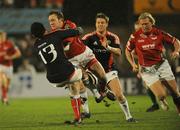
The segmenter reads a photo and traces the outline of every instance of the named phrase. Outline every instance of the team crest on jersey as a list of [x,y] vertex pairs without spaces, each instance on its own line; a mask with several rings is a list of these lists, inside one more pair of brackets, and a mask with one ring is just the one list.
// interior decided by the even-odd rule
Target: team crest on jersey
[[157,36],[155,36],[150,38],[153,40],[156,40],[157,38]]
[[67,29],[71,28],[70,27],[67,23],[64,28]]
[[93,44],[94,45],[96,45],[97,47],[98,44],[96,40]]
[[147,38],[147,36],[143,34],[140,34],[140,37],[145,38]]

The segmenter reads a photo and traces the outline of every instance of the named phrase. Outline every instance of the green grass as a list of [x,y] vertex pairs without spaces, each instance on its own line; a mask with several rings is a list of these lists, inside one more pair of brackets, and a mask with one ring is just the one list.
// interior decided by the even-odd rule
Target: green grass
[[[111,102],[111,107],[105,107],[104,103],[96,104],[93,98],[89,98],[89,104],[92,115],[90,119],[83,120],[83,125],[77,126],[72,126],[62,124],[65,120],[69,120],[73,118],[72,110],[70,104],[69,97],[59,98],[48,98],[26,99],[11,99],[10,106],[4,106],[0,103],[0,130],[60,130],[118,130],[180,130],[180,116],[177,115],[175,107],[169,97],[168,100],[170,106],[170,110],[166,112],[162,110],[157,111],[152,113],[145,112],[146,108],[150,106],[150,102],[147,96],[127,96],[132,115],[140,122],[136,123],[127,123],[121,110],[117,102]],[[97,120],[101,121],[98,123],[95,121]]]

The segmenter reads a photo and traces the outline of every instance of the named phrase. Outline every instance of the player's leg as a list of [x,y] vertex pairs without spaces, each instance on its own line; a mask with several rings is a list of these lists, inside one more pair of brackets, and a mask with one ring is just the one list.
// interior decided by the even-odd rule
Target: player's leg
[[1,78],[1,82],[2,96],[2,103],[6,105],[8,105],[8,92],[10,80],[6,75],[5,73],[1,73],[0,76],[1,74],[0,78],[1,76],[0,80]]
[[91,72],[87,70],[88,71],[84,71],[83,76],[83,82],[86,87],[89,88],[89,89],[93,94],[95,98],[95,100],[98,104],[99,103],[103,100],[105,96],[101,95],[97,89],[98,81],[97,77]]
[[70,91],[71,103],[74,114],[74,123],[77,122],[77,123],[81,123],[81,115],[80,111],[81,103],[80,92],[79,94],[80,90],[80,82],[78,81],[76,82],[75,82],[71,84],[70,85]]
[[178,114],[180,115],[180,95],[179,90],[177,86],[177,84],[175,80],[169,80],[165,82],[166,84],[167,89],[168,87],[168,91],[169,89],[174,103],[176,106]]
[[149,87],[144,83],[146,82],[143,83],[146,89],[147,94],[151,100],[152,104],[152,106],[151,106],[148,108],[147,108],[146,112],[152,112],[159,109],[158,101],[157,101],[156,97]]
[[155,94],[156,98],[160,101],[160,104],[163,110],[167,111],[169,108],[168,104],[166,100],[166,95],[167,97],[166,91],[160,80],[157,81],[151,85],[150,86],[151,91]]
[[167,60],[165,60],[158,70],[161,74],[160,76],[167,82],[166,87],[170,90],[174,103],[176,106],[178,113],[179,115],[180,113],[180,95],[178,87],[176,82],[175,79],[174,75],[169,64]]
[[81,115],[80,111],[81,103],[80,93],[80,89],[82,85],[82,80],[81,82],[82,76],[82,70],[78,68],[76,68],[75,71],[74,75],[70,78],[72,79],[69,79],[70,84],[71,82],[70,87],[70,91],[71,103],[74,114],[74,121],[71,123],[81,123]]
[[115,95],[123,112],[124,112],[126,119],[129,122],[135,122],[137,121],[133,118],[132,117],[131,112],[130,114],[129,106],[127,100],[124,95],[122,89],[121,84],[117,75],[117,72],[116,71],[112,71],[108,73],[107,74],[108,79],[109,83],[108,81],[108,86]]
[[93,62],[95,63],[91,65],[89,69],[90,69],[92,73],[96,75],[98,77],[100,86],[99,86],[101,91],[104,92],[105,92],[105,87],[107,83],[106,74],[101,64],[97,61],[95,62]]
[[82,119],[86,118],[90,118],[91,115],[90,114],[88,102],[88,96],[87,91],[83,83],[81,83],[80,91],[81,103],[83,113],[82,111],[81,113],[81,117]]

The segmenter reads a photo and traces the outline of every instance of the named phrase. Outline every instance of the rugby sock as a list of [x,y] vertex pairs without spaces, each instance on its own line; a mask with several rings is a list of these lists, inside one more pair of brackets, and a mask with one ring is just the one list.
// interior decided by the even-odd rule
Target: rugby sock
[[125,102],[119,102],[119,104],[124,113],[126,117],[126,121],[127,120],[131,118],[133,117],[131,116],[128,104],[127,100],[123,101]]
[[71,103],[74,113],[74,118],[77,120],[81,119],[80,110],[81,102],[80,95],[76,95],[76,96],[71,97]]
[[96,98],[100,98],[101,95],[100,94],[97,89],[92,89],[93,93]]
[[81,104],[83,111],[83,112],[88,113],[89,113],[88,99],[87,91],[86,91],[82,93],[80,93],[81,99],[82,97],[83,103]]
[[147,93],[151,100],[153,104],[154,105],[158,105],[156,98],[152,91],[148,88],[147,91]]
[[85,80],[84,78],[83,82],[86,87],[90,89],[90,90],[96,98],[99,98],[101,96],[96,87],[92,82],[92,79],[91,81],[88,79]]

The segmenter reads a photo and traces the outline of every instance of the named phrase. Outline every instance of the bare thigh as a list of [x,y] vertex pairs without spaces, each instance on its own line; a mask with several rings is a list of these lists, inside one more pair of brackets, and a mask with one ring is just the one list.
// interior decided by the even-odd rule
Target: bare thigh
[[120,82],[118,78],[116,78],[112,79],[109,83],[108,86],[115,95],[117,97],[118,101],[123,102],[125,99],[124,94],[123,94]]
[[164,85],[163,86],[160,80],[157,81],[150,86],[150,88],[155,95],[159,100],[166,97],[167,93],[166,95],[166,91]]

